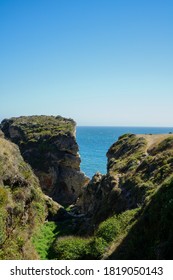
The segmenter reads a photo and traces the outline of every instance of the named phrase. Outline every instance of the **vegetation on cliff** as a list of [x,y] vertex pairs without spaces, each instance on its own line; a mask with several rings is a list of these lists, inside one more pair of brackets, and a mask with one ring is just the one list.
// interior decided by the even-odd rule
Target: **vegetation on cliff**
[[[31,141],[32,142],[36,141],[36,140],[46,136],[47,137],[52,137],[57,135],[58,134],[62,134],[67,135],[72,134],[72,136],[75,132],[75,122],[71,119],[64,118],[60,116],[46,116],[44,115],[40,116],[34,115],[36,116],[23,116],[15,118],[16,117],[14,117],[10,119],[4,119],[1,124],[2,129],[4,130],[6,134],[10,136],[10,134],[9,127],[13,130],[17,129],[20,134],[21,132],[22,139],[19,140],[23,141],[23,143]],[[18,135],[19,134],[14,134],[14,138],[16,137],[17,139]]]
[[[78,154],[78,146],[74,135],[75,131],[75,125],[74,121],[60,117],[33,116],[27,117],[14,118],[2,121],[0,137],[0,259],[33,259],[37,258],[44,259],[172,259],[173,231],[173,135],[141,135],[127,134],[119,137],[118,141],[111,146],[107,154],[108,160],[106,176],[97,172],[90,181],[80,171],[80,162]],[[24,158],[32,167],[36,175],[34,175],[31,168],[23,159],[17,146],[4,138],[8,138],[17,143]],[[66,210],[53,200],[60,201],[67,206]],[[39,178],[42,188],[41,190],[36,174]],[[49,195],[45,196],[42,190]]]
[[33,234],[44,221],[47,214],[46,205],[43,193],[40,188],[38,180],[27,163],[25,163],[16,145],[0,137],[0,259],[34,259],[39,257],[32,244],[31,239]]
[[140,207],[147,201],[147,197],[150,197],[164,181],[166,179],[172,174],[173,162],[173,150],[172,148],[173,136],[167,135],[140,135],[128,134],[120,137],[118,141],[111,146],[107,154],[108,159],[107,170],[107,175],[96,174],[85,188],[83,194],[78,203],[81,208],[81,211],[89,213],[97,221],[104,219],[112,213],[120,213],[123,211]]
[[134,225],[122,241],[114,246],[110,252],[108,259],[171,259],[172,261],[173,255],[172,251],[173,245],[173,176],[169,177],[171,178],[165,180],[157,189],[152,196],[149,197],[147,202],[142,208],[141,214]]
[[[172,172],[173,168],[173,137],[169,135],[135,135],[131,134],[121,136],[117,142],[112,145],[107,154],[108,158],[108,170],[107,175],[96,174],[85,188],[82,196],[79,200],[78,205],[83,213],[86,213],[89,220],[89,228],[94,231],[89,241],[84,239],[83,242],[87,242],[87,247],[90,252],[89,258],[93,259],[97,258],[124,259],[172,259],[172,254],[171,249],[172,245],[173,229],[172,219],[173,207],[173,197],[172,188],[173,176]],[[67,241],[57,240],[56,246],[58,255],[58,243],[61,251],[64,243],[64,250],[68,253],[68,249],[65,250]],[[76,258],[83,258],[88,257],[88,251],[84,257],[83,253]],[[91,255],[91,244],[97,244]],[[130,213],[130,219],[128,219],[127,213]],[[123,217],[127,218],[125,223]],[[73,244],[75,249],[75,240]]]

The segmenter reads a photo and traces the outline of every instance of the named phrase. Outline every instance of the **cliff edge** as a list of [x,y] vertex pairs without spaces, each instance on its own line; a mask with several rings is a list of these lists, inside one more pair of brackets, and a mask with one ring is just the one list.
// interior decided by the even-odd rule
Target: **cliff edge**
[[55,117],[53,116],[31,116],[27,117],[21,117],[2,120],[1,129],[6,137],[18,145],[25,161],[30,164],[36,175],[39,179],[43,192],[61,204],[66,205],[73,204],[81,193],[81,189],[89,180],[80,170],[80,158],[78,152],[78,146],[76,142],[75,133],[76,126],[75,122],[71,119],[64,118],[60,116]]
[[110,148],[107,153],[108,162],[107,165],[107,174],[103,175],[99,173],[95,174],[87,186],[83,188],[83,194],[78,203],[81,208],[81,213],[88,213],[89,216],[93,217],[96,222],[100,222],[114,213],[120,213],[126,210],[133,209],[143,205],[151,194],[155,192],[160,185],[172,174],[173,166],[173,137],[171,134],[159,135],[141,135],[127,134],[120,137]]

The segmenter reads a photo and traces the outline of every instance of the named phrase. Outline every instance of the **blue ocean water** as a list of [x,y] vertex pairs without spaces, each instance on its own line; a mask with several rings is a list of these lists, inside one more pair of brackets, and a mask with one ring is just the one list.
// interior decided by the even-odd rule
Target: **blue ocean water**
[[81,159],[81,170],[90,178],[98,171],[105,175],[107,162],[106,154],[111,145],[118,139],[118,137],[126,133],[145,134],[157,134],[173,132],[173,128],[151,127],[96,127],[78,126],[76,135],[77,139],[77,142],[79,146],[79,151]]

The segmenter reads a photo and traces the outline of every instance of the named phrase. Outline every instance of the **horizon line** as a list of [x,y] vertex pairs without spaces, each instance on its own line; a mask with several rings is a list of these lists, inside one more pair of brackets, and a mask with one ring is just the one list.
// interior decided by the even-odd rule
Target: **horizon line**
[[160,126],[156,125],[158,126],[140,125],[142,126],[138,125],[76,125],[76,127],[121,127],[128,128],[126,127],[130,128],[128,127],[135,128],[143,128],[141,127],[146,128],[172,128],[173,130],[173,126]]

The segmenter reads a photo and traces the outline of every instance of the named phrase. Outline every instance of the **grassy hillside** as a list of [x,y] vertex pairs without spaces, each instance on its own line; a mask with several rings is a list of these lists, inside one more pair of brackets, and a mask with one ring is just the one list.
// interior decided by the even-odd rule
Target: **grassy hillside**
[[130,230],[124,240],[120,243],[115,246],[110,254],[109,259],[171,259],[172,261],[173,255],[172,249],[173,247],[173,177],[169,178],[159,188],[150,198],[145,206],[143,207],[142,212],[135,224]]
[[32,171],[29,165],[25,163],[20,154],[18,147],[14,144],[0,137],[0,259],[37,259],[38,256],[32,244],[31,239],[34,232],[37,231],[40,226],[44,221],[47,213],[45,200],[40,188],[38,180]]

